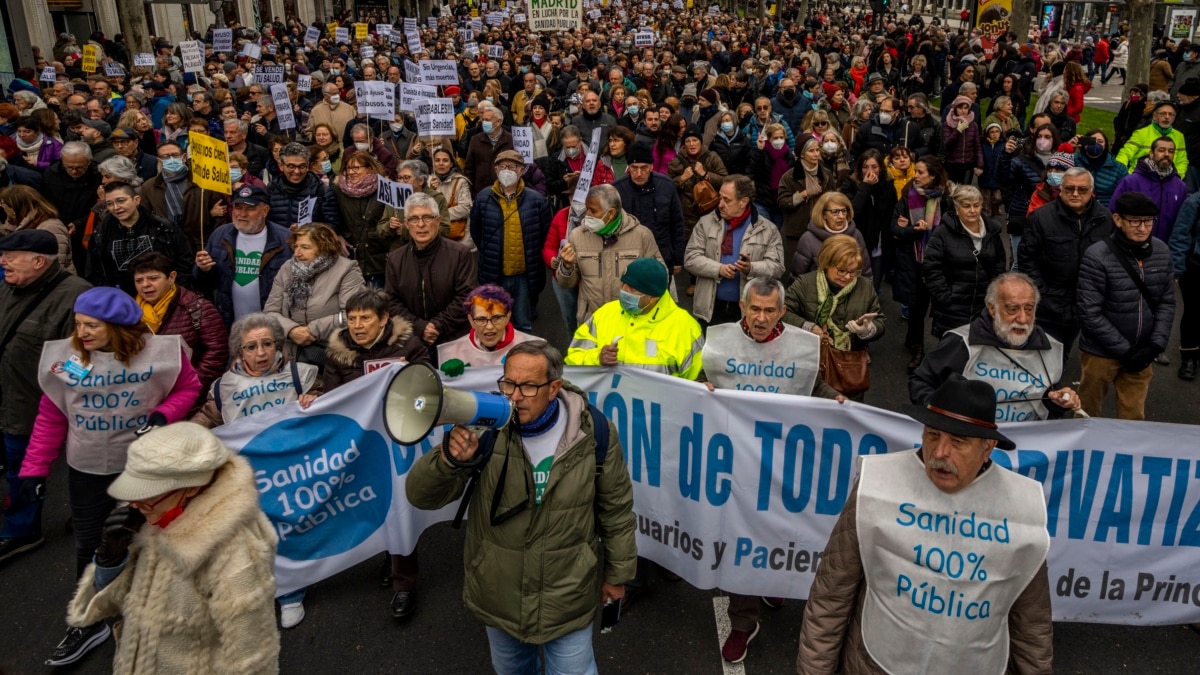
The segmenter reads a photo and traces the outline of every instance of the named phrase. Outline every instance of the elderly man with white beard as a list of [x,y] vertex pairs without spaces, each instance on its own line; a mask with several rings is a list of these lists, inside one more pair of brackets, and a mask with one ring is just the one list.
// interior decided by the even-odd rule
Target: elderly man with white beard
[[995,389],[997,402],[995,422],[1001,423],[1070,417],[1080,406],[1080,399],[1073,389],[1061,386],[1063,345],[1034,323],[1040,295],[1032,279],[1023,273],[1002,274],[990,283],[985,298],[986,309],[978,314],[970,323],[947,332],[908,380],[911,403],[925,405],[936,389],[954,374],[960,374],[969,379],[985,381]]

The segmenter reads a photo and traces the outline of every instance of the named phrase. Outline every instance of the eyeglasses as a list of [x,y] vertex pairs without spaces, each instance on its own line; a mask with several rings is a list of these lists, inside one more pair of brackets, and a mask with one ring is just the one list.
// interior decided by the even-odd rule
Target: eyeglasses
[[439,215],[425,215],[421,216],[412,216],[406,218],[406,223],[410,225],[424,224],[429,225],[437,222],[441,219]]
[[847,215],[849,211],[847,208],[830,208],[825,210],[825,215]]
[[829,122],[825,121],[817,121],[813,123],[814,128],[815,127],[825,127],[829,126]]
[[1144,229],[1153,227],[1156,221],[1156,218],[1142,218],[1136,219],[1126,218],[1122,218],[1122,221],[1127,224],[1136,229]]
[[530,398],[536,396],[542,387],[546,387],[555,381],[548,381],[542,384],[524,383],[519,384],[504,378],[502,378],[496,381],[500,392],[506,396],[511,396],[514,392],[519,390],[522,396],[526,398]]
[[276,346],[276,342],[272,340],[265,340],[261,342],[254,342],[241,345],[241,351],[244,353],[252,353],[260,351],[268,352],[274,350]]
[[1084,195],[1089,193],[1092,191],[1092,187],[1080,186],[1061,187],[1061,193]]
[[490,324],[496,326],[503,325],[510,318],[505,314],[501,314],[499,315],[487,316],[471,317],[471,321],[477,328],[482,328]]
[[299,164],[285,163],[283,166],[284,170],[288,172],[296,172],[307,171],[310,165],[306,164]]
[[183,157],[182,153],[169,153],[165,154],[158,155],[158,158],[162,160],[173,159],[180,159]]
[[861,273],[861,269],[849,270],[838,268],[834,268],[833,271],[840,277],[858,277]]

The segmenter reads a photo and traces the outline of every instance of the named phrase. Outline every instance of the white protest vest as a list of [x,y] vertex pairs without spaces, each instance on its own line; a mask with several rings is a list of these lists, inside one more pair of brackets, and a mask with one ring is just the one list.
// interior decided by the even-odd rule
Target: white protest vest
[[504,360],[510,350],[516,345],[523,342],[540,339],[515,329],[512,341],[502,349],[490,351],[479,348],[472,342],[470,333],[450,342],[438,346],[437,351],[440,364],[456,358],[474,368],[503,365]]
[[1006,672],[1009,652],[1008,612],[1044,562],[1050,544],[1043,491],[1038,483],[994,464],[974,482],[954,495],[941,492],[928,478],[921,460],[914,451],[861,457],[857,505],[859,547],[867,585],[862,621],[863,643],[873,660],[889,673],[967,673],[981,675]]
[[810,332],[786,324],[782,333],[773,340],[761,344],[745,334],[739,322],[709,326],[701,356],[706,378],[718,388],[756,391],[811,396],[817,377],[819,368],[820,337]]
[[219,400],[222,419],[227,423],[273,407],[285,405],[297,401],[300,393],[307,392],[315,383],[319,369],[312,364],[295,363],[302,388],[301,392],[296,392],[292,368],[293,363],[287,363],[275,374],[258,377],[228,371],[212,384],[212,397]]
[[969,342],[969,324],[947,331],[961,337],[970,354],[962,374],[968,379],[987,382],[995,389],[997,402],[995,423],[1003,423],[1042,420],[1046,419],[1048,412],[1041,398],[1061,377],[1063,344],[1047,334],[1051,347],[1047,350],[1002,349],[989,345],[974,345]]
[[171,391],[181,371],[183,342],[178,335],[158,336],[146,334],[144,349],[131,359],[129,366],[123,364],[110,352],[95,351],[90,353],[90,370],[81,378],[67,373],[63,366],[71,356],[79,356],[68,338],[45,343],[38,369],[38,382],[43,392],[64,414],[67,420],[66,459],[71,467],[88,474],[105,475],[120,473],[125,466],[127,447],[135,438],[135,431],[148,423],[149,416]]

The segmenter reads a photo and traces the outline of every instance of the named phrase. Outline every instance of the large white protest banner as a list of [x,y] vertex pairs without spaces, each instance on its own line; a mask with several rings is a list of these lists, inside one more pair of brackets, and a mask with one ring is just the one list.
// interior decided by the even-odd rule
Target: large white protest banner
[[446,86],[459,84],[459,77],[457,69],[457,62],[453,60],[423,60],[418,63],[420,70],[422,83],[428,85],[441,85]]
[[[695,586],[743,594],[806,598],[830,532],[854,484],[857,457],[906,450],[920,441],[921,426],[908,417],[869,406],[777,394],[720,390],[710,393],[700,384],[633,369],[568,368],[565,378],[585,391],[615,426],[633,484],[638,553],[678,573]],[[1048,560],[1054,620],[1151,625],[1200,622],[1200,461],[1194,457],[1194,426],[1092,419],[1000,425],[1019,449],[991,454],[997,465],[1039,481],[1046,499],[1051,547]],[[454,515],[452,505],[434,513],[414,510],[403,497],[405,476],[418,457],[438,446],[441,430],[413,448],[387,440],[381,421],[383,391],[398,365],[324,395],[305,412],[295,405],[273,409],[215,430],[254,464],[263,507],[279,534],[278,593],[303,587],[383,551],[409,553],[423,528]],[[481,367],[446,383],[462,390],[492,391],[501,370]],[[969,568],[975,579],[986,581],[989,560],[976,557]]]
[[436,98],[438,94],[436,86],[430,86],[422,84],[412,84],[405,82],[401,82],[399,89],[399,110],[409,112],[416,112],[416,107],[417,103],[425,99]]
[[393,121],[395,116],[395,97],[396,91],[394,83],[379,81],[359,81],[354,83],[358,113],[366,115],[371,118]]
[[431,98],[417,103],[415,112],[419,137],[451,137],[455,136],[454,109],[452,98]]
[[577,28],[581,28],[583,24],[582,5],[580,0],[529,0],[527,15],[529,29],[535,32],[554,32],[565,31]]
[[278,123],[281,130],[292,129],[296,128],[296,121],[287,85],[282,83],[270,85],[270,91],[271,97],[275,107]]

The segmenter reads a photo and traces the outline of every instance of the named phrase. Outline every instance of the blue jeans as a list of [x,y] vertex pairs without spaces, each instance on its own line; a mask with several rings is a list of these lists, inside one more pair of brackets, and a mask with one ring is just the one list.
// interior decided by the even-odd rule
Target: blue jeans
[[1018,249],[1023,235],[1010,235],[1013,258],[1013,263],[1011,271],[1018,271],[1017,261],[1018,263]]
[[307,589],[306,587],[288,593],[277,598],[277,602],[281,606],[293,603],[302,603],[305,598]]
[[569,336],[572,338],[578,326],[577,316],[578,302],[578,286],[571,288],[564,288],[552,279],[549,281],[553,287],[554,292],[560,306],[564,323],[567,329]]
[[504,289],[512,296],[514,301],[511,321],[516,329],[526,332],[532,332],[532,315],[531,296],[528,281],[524,274],[505,276],[500,277],[499,284]]
[[498,675],[536,675],[542,672],[543,663],[545,675],[596,675],[597,671],[592,642],[592,623],[584,628],[541,645],[524,643],[501,630],[490,626],[486,628],[491,652],[493,667]]
[[[778,228],[782,231],[783,225],[783,218],[782,213],[777,205],[771,206],[756,202],[755,206],[761,216],[768,219]],[[791,261],[785,261],[785,266],[789,265]]]
[[0,538],[41,537],[41,519],[43,504],[41,500],[30,503],[17,503],[21,482],[18,476],[31,436],[3,433],[6,467],[6,479],[8,484],[9,506],[5,509],[3,527],[0,531]]

